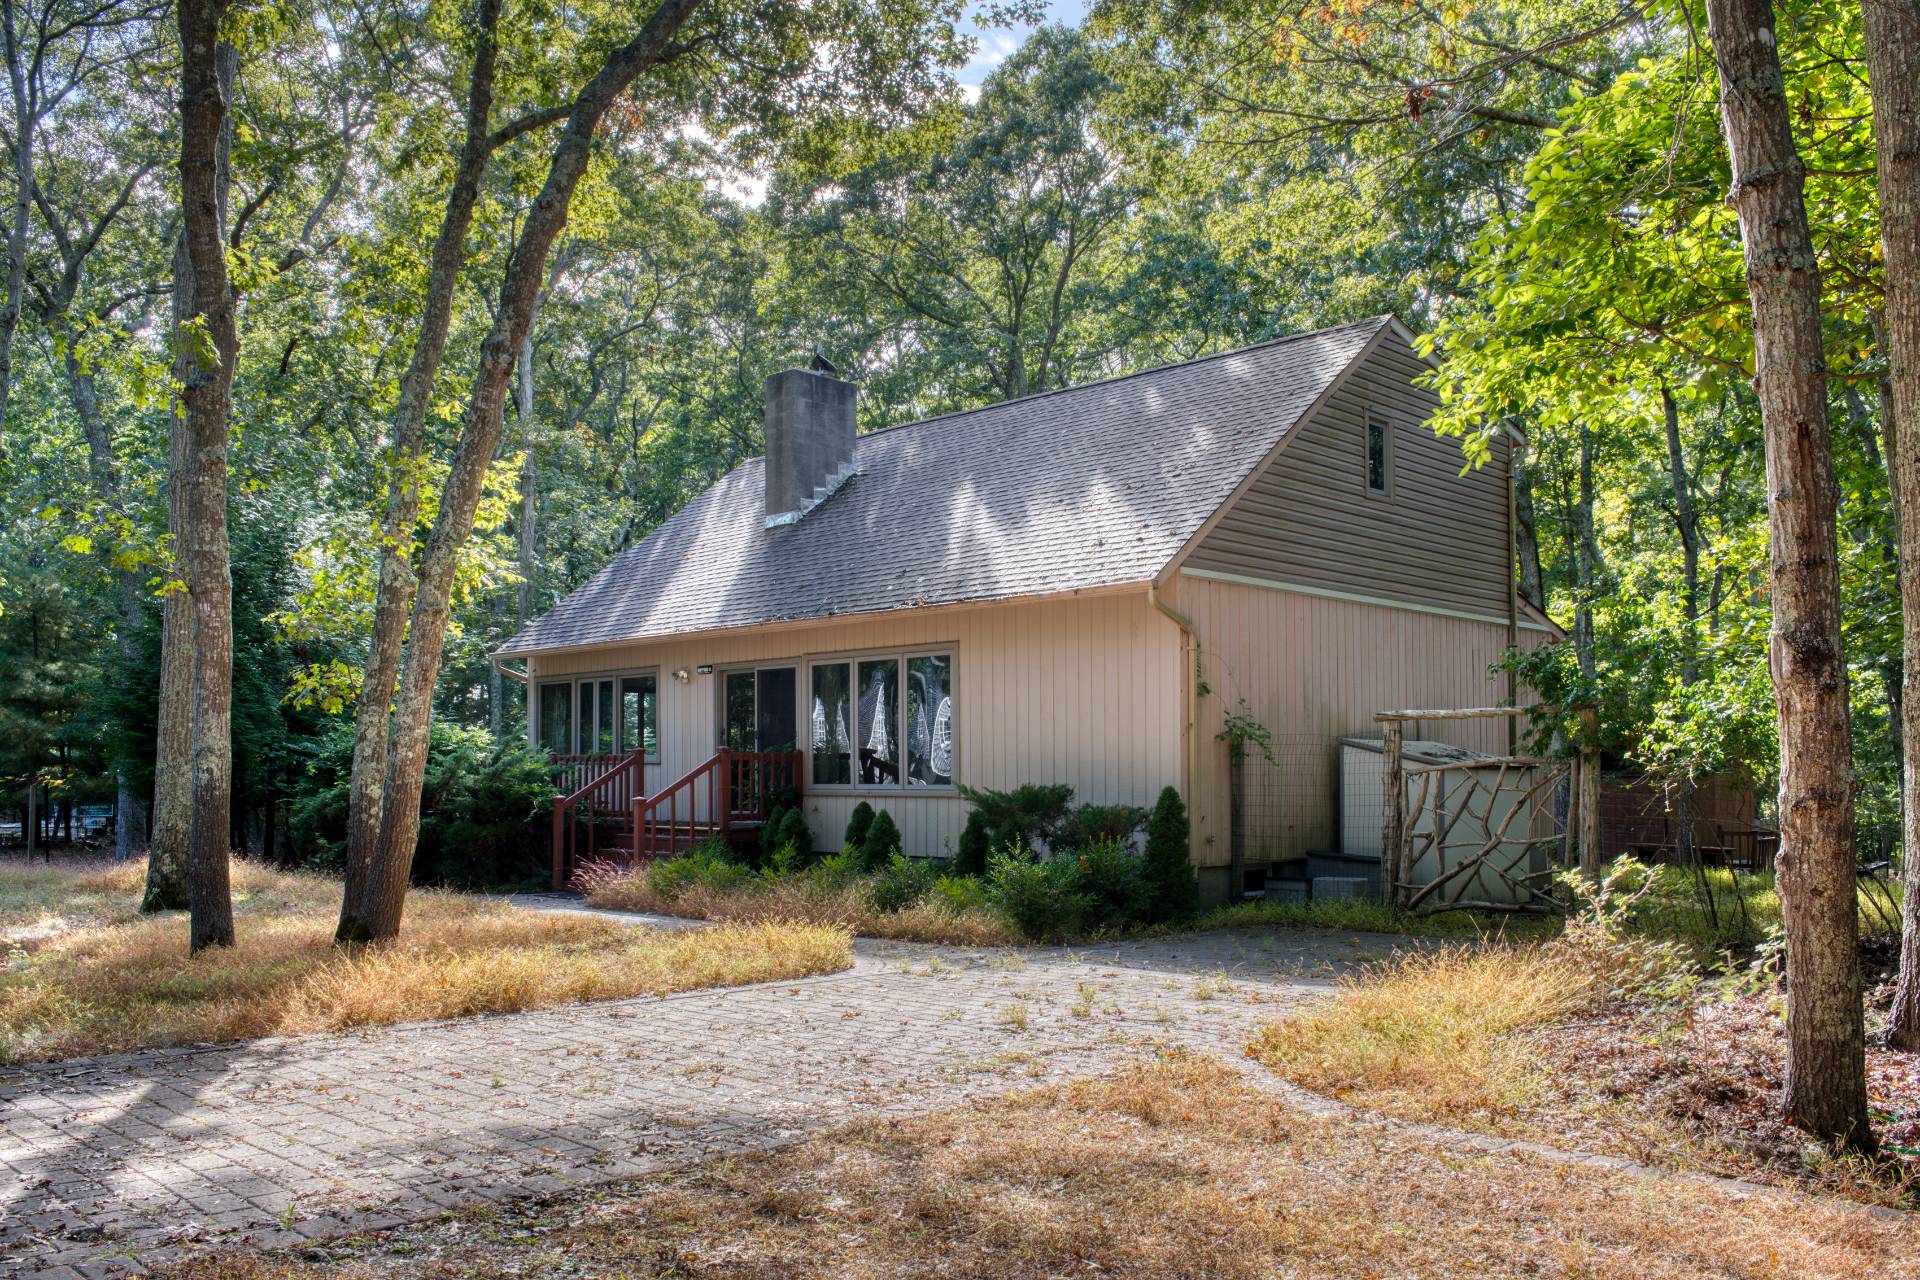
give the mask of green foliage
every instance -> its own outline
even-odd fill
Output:
[[[1015,846],[998,849],[990,860],[986,888],[987,898],[1025,938],[1037,941],[1058,941],[1078,933],[1093,904],[1083,887],[1077,861],[1071,858],[1031,859]]]
[[[989,909],[992,905],[983,876],[942,874],[935,878],[928,896],[933,901],[959,914]]]
[[[725,892],[744,887],[754,882],[754,872],[733,860],[725,845],[716,841],[706,841],[679,856],[654,862],[647,870],[648,887],[653,893],[670,898],[695,885]]]
[[[552,786],[545,760],[516,738],[495,739],[483,729],[461,727],[436,720],[431,729],[414,876],[418,881],[475,888],[515,886],[538,882],[545,857],[544,832],[533,821],[550,810]],[[353,740],[352,725],[341,724],[325,738],[306,773],[295,786],[290,809],[294,849],[308,866],[333,871],[343,866]]]
[[[1086,899],[1086,922],[1100,929],[1123,928],[1146,920],[1154,904],[1154,886],[1147,881],[1142,856],[1125,843],[1110,837],[1092,841],[1077,853],[1063,856],[1074,865],[1079,893]]]
[[[863,799],[856,804],[850,815],[843,837],[843,847],[858,848],[863,846],[869,829],[875,819],[875,811],[869,802]]]
[[[1101,841],[1118,842],[1129,840],[1144,824],[1148,815],[1148,810],[1132,805],[1084,803],[1072,812],[1072,843],[1083,848]]]
[[[883,911],[900,911],[916,904],[929,895],[934,888],[936,876],[932,866],[924,860],[914,859],[903,853],[896,852],[889,857],[869,884],[869,895],[875,907]]]
[[[1072,829],[1070,807],[1074,791],[1066,784],[1026,784],[1007,792],[959,784],[958,791],[984,817],[994,849],[1014,844],[1030,849],[1043,845],[1050,848],[1068,838]]]
[[[1197,879],[1190,857],[1190,825],[1185,805],[1176,788],[1168,786],[1161,791],[1147,823],[1147,842],[1141,874],[1147,887],[1147,917],[1154,921],[1162,922],[1188,918],[1198,909]]]
[[[986,816],[977,808],[970,811],[965,825],[959,838],[951,869],[956,875],[972,877],[985,874],[992,849],[992,839]]]
[[[787,810],[781,823],[776,829],[776,847],[790,847],[796,850],[799,857],[804,861],[810,859],[814,853],[812,836],[804,811],[796,806]]]
[[[883,867],[891,856],[902,851],[902,840],[898,827],[891,815],[884,808],[876,813],[859,847],[860,855],[866,868],[872,871]]]

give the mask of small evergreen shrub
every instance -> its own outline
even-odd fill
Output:
[[[951,865],[952,872],[958,875],[973,877],[985,875],[992,850],[992,839],[987,819],[979,809],[970,811]]]
[[[935,881],[935,873],[929,864],[896,851],[888,859],[873,880],[869,890],[870,898],[876,908],[885,912],[897,912],[917,904],[932,891]]]
[[[1077,890],[1088,901],[1085,923],[1090,928],[1120,928],[1146,919],[1153,903],[1153,892],[1145,877],[1143,857],[1118,839],[1112,837],[1095,840],[1070,859],[1077,873]]]
[[[774,829],[776,837],[774,843],[776,848],[791,848],[795,850],[802,863],[811,859],[813,853],[812,835],[802,808],[795,807],[786,810],[781,822]]]
[[[869,802],[861,800],[852,811],[844,833],[843,846],[857,849],[863,847],[867,833],[875,817],[875,811]]]
[[[986,889],[990,903],[999,910],[1022,936],[1035,941],[1059,940],[1071,935],[1081,927],[1091,903],[1081,888],[1077,860],[1068,857],[1036,861],[1011,848],[1002,848],[991,857]]]
[[[884,866],[891,855],[902,851],[902,839],[896,823],[886,810],[876,812],[859,847],[866,868],[876,870]]]
[[[1142,870],[1148,893],[1146,907],[1147,918],[1155,923],[1189,918],[1198,910],[1198,885],[1189,850],[1190,825],[1185,806],[1176,788],[1167,785],[1160,794],[1147,823],[1147,841]]]
[[[1078,847],[1087,848],[1098,842],[1126,842],[1143,826],[1148,816],[1148,811],[1133,805],[1085,803],[1073,811],[1072,820],[1075,842]]]
[[[1008,844],[1019,843],[1031,849],[1043,844],[1051,849],[1069,840],[1073,829],[1070,810],[1073,793],[1071,786],[1063,784],[1027,784],[1010,791],[999,791],[959,786],[958,790],[985,818],[993,850],[1003,850]]]
[[[808,882],[817,887],[830,890],[842,888],[860,878],[867,869],[860,849],[850,846],[817,861],[802,873]]]

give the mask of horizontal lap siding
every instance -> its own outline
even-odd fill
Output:
[[[1317,415],[1298,427],[1271,467],[1236,500],[1184,563],[1186,568],[1251,576],[1357,595],[1378,597],[1505,618],[1508,607],[1506,447],[1499,444],[1489,464],[1462,476],[1463,456],[1459,440],[1436,438],[1424,424],[1437,403],[1431,393],[1411,384],[1429,368],[1397,333],[1390,330]],[[1392,430],[1390,493],[1383,497],[1367,493],[1364,428],[1370,411],[1384,415]]]
[[[1218,739],[1228,714],[1237,711],[1264,725],[1272,734],[1279,768],[1255,767],[1252,777],[1246,856],[1254,864],[1335,845],[1337,739],[1343,736],[1379,736],[1374,713],[1389,709],[1470,707],[1503,702],[1506,681],[1487,672],[1506,647],[1506,626],[1185,576],[1176,585],[1180,609],[1193,621],[1202,654],[1202,677],[1209,691],[1199,704],[1197,739],[1200,749],[1194,813],[1196,862],[1206,867],[1228,864],[1229,767],[1225,747]],[[1507,751],[1507,728],[1504,719],[1425,723],[1418,735],[1498,755]],[[1540,632],[1521,632],[1524,648],[1541,642]]]
[[[1004,789],[1030,782],[1071,784],[1082,800],[1146,805],[1164,785],[1180,783],[1181,678],[1178,631],[1139,591],[1069,599],[906,614],[862,621],[834,622],[534,658],[535,679],[653,667],[660,669],[662,762],[650,769],[649,792],[709,759],[719,738],[720,669],[732,664],[795,661],[804,698],[806,657],[878,649],[952,648],[954,671],[956,778],[969,785]],[[818,848],[836,846],[852,808],[863,798],[893,813],[910,853],[950,852],[965,821],[968,805],[954,793],[870,792],[809,791],[805,806]],[[712,663],[717,673],[678,683],[670,672]]]

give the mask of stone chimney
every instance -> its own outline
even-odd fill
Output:
[[[853,475],[857,387],[836,377],[837,369],[822,356],[816,356],[809,369],[789,369],[770,376],[765,383],[765,526],[770,528],[794,523]]]

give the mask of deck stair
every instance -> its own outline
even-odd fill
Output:
[[[562,787],[571,784],[574,790],[555,797],[552,824],[552,886],[563,890],[580,867],[591,862],[628,866],[680,855],[707,839],[718,838],[735,845],[754,840],[783,794],[797,801],[801,784],[800,752],[745,752],[722,748],[706,761],[650,795],[645,792],[645,763],[640,754],[584,758],[556,757]]]

